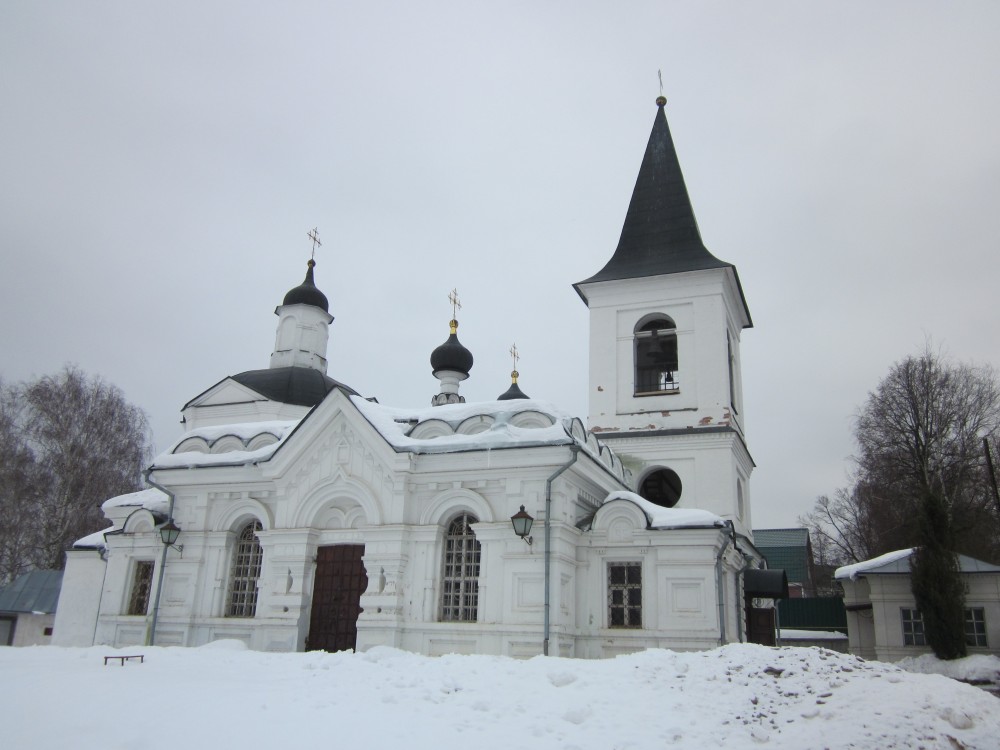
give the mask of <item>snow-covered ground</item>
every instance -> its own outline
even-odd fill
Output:
[[[468,747],[478,750],[549,749],[745,748],[763,746],[798,750],[852,748],[996,749],[1000,744],[1000,702],[985,692],[941,676],[909,673],[893,666],[817,649],[733,645],[706,652],[684,653],[656,650],[600,662],[539,657],[525,661],[485,656],[424,657],[381,647],[360,655],[315,653],[270,654],[247,651],[237,642],[223,641],[202,648],[68,649],[45,647],[0,649],[0,746],[7,748],[78,748],[168,750],[246,746],[306,749],[345,746],[415,750]],[[105,654],[144,653],[145,663],[102,665]]]

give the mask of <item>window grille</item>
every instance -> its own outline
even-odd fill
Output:
[[[926,643],[924,632],[924,626],[921,613],[917,609],[901,608],[901,616],[904,645],[911,646],[924,646]]]
[[[154,567],[154,562],[143,560],[135,563],[132,586],[127,611],[127,615],[137,615],[141,616],[147,614]]]
[[[669,318],[658,318],[644,324],[635,331],[635,394],[651,394],[677,391],[680,386],[678,371],[679,367],[676,328],[675,324]]]
[[[244,526],[240,533],[234,550],[231,571],[229,593],[226,610],[226,617],[254,617],[257,603],[257,585],[262,565],[262,548],[256,534],[262,530],[261,522],[255,520]]]
[[[987,640],[984,608],[965,608],[965,638],[967,646],[978,647],[987,647]]]
[[[642,628],[642,602],[641,563],[637,562],[608,563],[608,625],[613,628]]]
[[[478,588],[480,568],[481,546],[469,524],[478,522],[475,517],[464,512],[450,524],[445,537],[444,566],[442,581],[442,604],[441,621],[476,622],[478,613]]]

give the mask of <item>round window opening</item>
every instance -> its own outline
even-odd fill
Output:
[[[660,469],[649,474],[643,481],[639,493],[642,497],[659,506],[670,508],[675,506],[681,497],[682,485],[680,477],[673,471],[669,469]]]

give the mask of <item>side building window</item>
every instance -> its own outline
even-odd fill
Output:
[[[230,575],[229,589],[225,617],[254,617],[257,603],[257,585],[262,565],[262,548],[256,533],[262,530],[261,522],[255,520],[245,525],[240,531],[233,554]]]
[[[141,560],[135,562],[131,590],[127,610],[127,615],[143,616],[147,614],[153,575],[154,561]]]
[[[924,627],[921,614],[918,609],[901,608],[901,619],[904,645],[909,646],[922,646],[926,645],[924,633]]]
[[[613,562],[608,564],[608,626],[612,628],[642,628],[642,603],[641,562]]]
[[[468,513],[464,513],[451,522],[446,532],[443,564],[441,621],[476,622],[478,617],[478,601],[481,546],[470,526],[478,520]]]
[[[985,617],[985,611],[983,607],[965,608],[965,637],[967,646],[976,647],[988,647],[987,639]]]
[[[652,395],[676,392],[680,386],[676,324],[667,316],[660,316],[647,321],[641,321],[634,331],[635,369],[634,395]]]

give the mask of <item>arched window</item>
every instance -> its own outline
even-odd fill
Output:
[[[262,565],[262,548],[256,533],[262,530],[261,522],[255,520],[246,524],[239,532],[233,555],[230,576],[229,590],[225,616],[230,617],[254,617],[257,603],[257,585]]]
[[[636,395],[646,395],[676,392],[679,388],[679,370],[676,325],[670,318],[665,316],[659,316],[640,321],[634,332],[635,350],[635,384],[634,391]]]
[[[480,567],[481,547],[470,525],[479,520],[467,513],[463,513],[452,521],[447,530],[445,538],[441,617],[441,621],[473,622],[477,621],[478,609],[478,588]]]
[[[671,469],[659,469],[652,472],[643,480],[639,492],[640,496],[654,504],[669,508],[674,507],[680,499],[682,488],[681,478]]]

